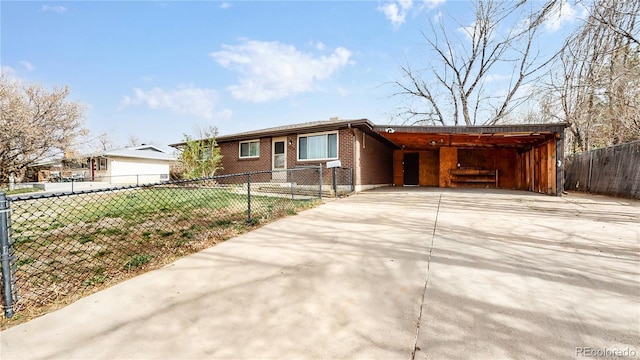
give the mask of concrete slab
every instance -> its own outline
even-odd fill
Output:
[[[201,359],[296,358],[358,359],[531,358],[575,358],[577,348],[634,350],[636,358],[640,352],[640,202],[598,197],[573,196],[558,198],[519,192],[497,191],[458,191],[437,189],[390,188],[360,193],[267,225],[252,232],[80,300],[60,310],[0,333],[1,359],[63,358],[68,359]]]
[[[437,208],[437,194],[408,198],[382,193],[371,193],[330,202],[320,207],[267,225],[250,233],[179,261],[170,266],[141,276],[90,296],[60,310],[1,333],[2,359],[53,358],[78,359],[117,359],[128,358],[163,359],[348,358],[408,358],[413,347],[427,259],[426,234],[431,234]]]
[[[560,198],[542,196],[500,193],[482,195],[458,193],[443,193],[434,236],[417,348],[416,359],[565,359],[595,357],[591,351],[620,351],[630,358],[640,358],[640,202],[602,197],[572,195]]]

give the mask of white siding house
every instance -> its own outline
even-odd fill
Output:
[[[136,147],[110,150],[95,153],[87,156],[88,161],[91,165],[88,171],[88,174],[84,174],[85,179],[106,182],[114,184],[139,184],[152,183],[169,180],[170,163],[176,159],[159,148],[151,145],[144,145]]]

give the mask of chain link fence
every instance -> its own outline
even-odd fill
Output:
[[[0,192],[0,239],[2,243],[2,302],[6,318],[1,321],[4,329],[12,316],[28,319],[137,274],[166,264],[184,255],[196,252],[244,232],[252,227],[312,206],[322,197],[323,179],[321,167],[313,166],[304,168],[290,169],[277,173],[269,171],[217,176],[204,179],[174,181],[138,186],[129,186],[73,192],[7,196]]]
[[[351,168],[346,168],[339,167],[335,168],[332,168],[325,170],[328,174],[324,177],[326,182],[328,177],[331,185],[331,196],[342,196],[351,193],[355,191],[354,187],[353,178],[353,172]]]

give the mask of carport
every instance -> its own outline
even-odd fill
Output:
[[[539,124],[484,126],[407,126],[385,125],[377,126],[373,129],[395,145],[393,160],[393,186],[427,186],[449,188],[470,187],[511,189],[532,191],[552,195],[560,195],[563,189],[563,165],[564,131],[566,124]]]

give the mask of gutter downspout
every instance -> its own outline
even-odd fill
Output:
[[[355,133],[355,129],[352,128],[351,123],[348,123],[348,129],[350,130],[352,137],[352,162],[353,166],[351,174],[351,179],[352,191],[355,192],[356,186],[356,172],[360,172],[359,164],[356,162],[357,158],[357,152],[358,148],[357,143],[357,137]]]

